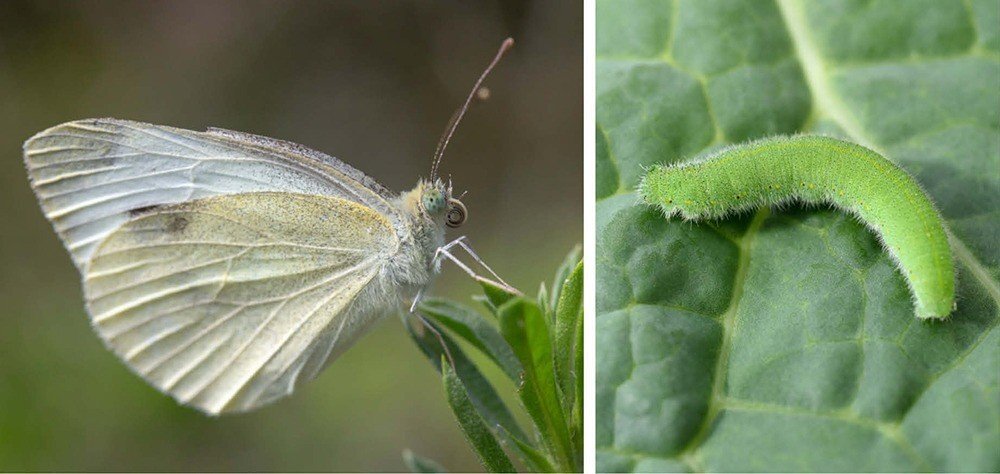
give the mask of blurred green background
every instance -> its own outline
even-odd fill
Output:
[[[571,246],[582,239],[582,7],[571,2],[518,1],[502,2],[344,2],[233,1],[111,2],[0,2],[0,322],[0,470],[241,471],[362,471],[403,470],[400,452],[407,447],[454,470],[480,470],[446,406],[439,377],[407,337],[397,317],[390,318],[291,398],[253,413],[212,419],[178,405],[130,373],[91,332],[81,298],[79,277],[28,188],[21,157],[21,143],[35,132],[71,119],[111,116],[200,130],[214,125],[298,142],[341,158],[395,190],[408,189],[429,170],[429,157],[448,118],[504,37],[513,36],[518,43],[489,81],[493,98],[470,111],[441,166],[454,177],[457,191],[468,189],[469,222],[462,229],[482,256],[507,280],[529,293],[550,276]],[[478,287],[447,263],[433,293],[467,302]]]

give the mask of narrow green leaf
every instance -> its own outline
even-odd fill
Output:
[[[443,473],[448,472],[441,465],[434,461],[417,455],[407,448],[402,454],[403,460],[411,472],[416,473]]]
[[[542,282],[539,288],[536,299],[537,303],[540,307],[546,316],[550,316],[554,308],[550,305],[550,301],[548,293],[546,286],[544,282]]]
[[[575,399],[575,380],[578,373],[574,370],[575,341],[578,328],[582,323],[583,264],[581,260],[576,266],[573,272],[565,279],[559,292],[560,298],[556,307],[555,336],[554,341],[555,353],[554,357],[556,372],[565,403],[564,410],[569,411]]]
[[[584,450],[583,438],[584,436],[583,413],[584,369],[583,365],[584,347],[583,337],[584,331],[584,322],[583,311],[581,307],[580,317],[577,320],[574,355],[575,391],[575,396],[571,416],[572,421],[570,425],[571,435],[576,451],[576,457],[577,467],[582,467],[583,463],[582,457]]]
[[[578,244],[569,252],[557,270],[552,283],[552,292],[549,307],[556,307],[561,296],[561,290],[564,282],[575,268],[581,260],[582,251],[582,247]]]
[[[481,314],[465,306],[450,301],[439,299],[430,299],[422,303],[419,308],[422,312],[467,341],[493,360],[511,379],[516,381],[521,371],[521,365],[511,349],[495,327],[488,322]]]
[[[489,311],[492,316],[497,317],[497,308],[492,302],[488,296],[484,295],[472,295],[472,300],[477,302],[483,305]]]
[[[447,333],[432,321],[428,321],[440,334],[449,350],[445,353],[437,336],[425,327],[419,332],[415,326],[421,324],[413,318],[405,318],[404,323],[411,337],[437,370],[441,371],[440,359],[450,354],[455,363],[455,369],[468,389],[471,401],[485,420],[492,426],[502,426],[505,430],[522,439],[527,439],[526,435],[521,429],[508,409],[492,385]]]
[[[546,447],[557,461],[559,470],[573,470],[573,456],[570,438],[556,383],[550,337],[545,318],[537,304],[522,298],[518,298],[510,301],[499,308],[501,332],[519,358],[524,369],[519,391],[522,402],[538,429]]]
[[[443,382],[448,401],[466,438],[477,454],[484,467],[491,472],[514,472],[515,470],[512,463],[491,431],[489,430],[470,399],[467,391],[461,380],[446,359],[442,358],[439,362],[443,369]]]
[[[500,433],[502,439],[507,439],[511,440],[510,446],[518,455],[520,459],[530,472],[557,472],[545,455],[533,446],[522,440],[516,437],[511,435],[501,428]]]

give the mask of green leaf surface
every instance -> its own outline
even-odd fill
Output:
[[[440,362],[443,358],[454,361],[454,368],[467,390],[471,402],[490,426],[500,426],[515,436],[527,439],[525,435],[493,386],[448,334],[444,332],[433,321],[427,323],[435,326],[436,334],[425,327],[415,327],[418,323],[412,318],[406,318],[405,324],[410,336],[439,372],[442,368]],[[447,352],[442,348],[441,339],[448,348]]]
[[[469,398],[467,391],[461,380],[449,363],[443,356],[441,360],[443,382],[448,402],[452,409],[465,436],[479,457],[484,467],[490,472],[515,472],[513,465]]]
[[[557,470],[576,470],[573,446],[556,382],[550,333],[545,316],[534,302],[521,298],[513,298],[498,309],[501,332],[521,362],[523,373],[518,389],[520,399],[538,429],[547,450],[558,465]]]
[[[827,1],[597,1],[597,226],[597,471],[915,471],[1000,471],[1000,334],[997,329],[1000,283],[1000,2],[993,0]],[[905,282],[872,233],[849,216],[826,207],[787,206],[700,224],[665,220],[655,209],[635,205],[634,187],[648,164],[681,162],[711,149],[768,135],[823,132],[872,147],[910,171],[934,199],[950,227],[959,275],[958,310],[946,322],[917,321]]]

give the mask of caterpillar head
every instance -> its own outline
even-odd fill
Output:
[[[677,214],[686,219],[692,219],[710,211],[709,200],[702,182],[693,172],[693,167],[683,167],[666,166],[653,169],[640,182],[639,189],[640,195],[644,202],[658,206],[668,218]]]

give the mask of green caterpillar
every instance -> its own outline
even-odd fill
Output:
[[[955,272],[947,234],[942,218],[914,178],[898,166],[879,154],[863,146],[820,135],[770,138],[726,148],[698,161],[686,164],[655,167],[646,174],[639,186],[640,195],[646,203],[659,206],[668,217],[678,214],[685,219],[720,218],[737,211],[796,200],[808,203],[828,202],[856,216],[877,234],[905,277],[915,301],[916,315],[920,318],[945,318],[955,307]]]

